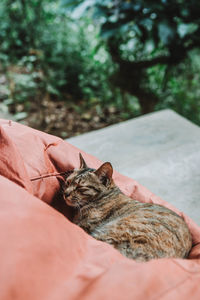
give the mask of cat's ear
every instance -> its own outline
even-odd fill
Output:
[[[82,157],[81,153],[79,153],[80,163],[80,169],[87,168],[88,168],[88,167],[84,159],[83,160],[83,155]]]
[[[105,186],[109,180],[109,182],[110,182],[112,178],[113,170],[112,165],[108,162],[105,163],[98,168],[100,169],[98,169],[94,172],[98,177]]]

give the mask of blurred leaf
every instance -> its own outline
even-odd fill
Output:
[[[58,90],[51,85],[49,84],[47,84],[47,91],[51,94],[59,96],[60,94]]]
[[[170,43],[175,37],[175,32],[173,28],[166,22],[161,22],[160,24],[159,22],[158,29],[159,37],[161,42],[165,45],[171,44]]]
[[[20,121],[26,118],[27,117],[27,113],[25,112],[19,112],[14,115],[14,116],[16,120],[16,121]]]

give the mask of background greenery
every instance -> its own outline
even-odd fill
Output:
[[[0,5],[0,98],[18,120],[24,119],[39,108],[50,106],[51,102],[71,107],[78,113],[87,116],[87,111],[95,107],[95,115],[103,116],[106,112],[117,115],[113,122],[165,108],[171,108],[199,125],[200,122],[200,2],[196,0],[138,0],[134,1],[126,0],[82,0],[1,0]],[[37,121],[41,129],[47,125],[48,117],[40,116]],[[68,116],[64,116],[66,123]]]

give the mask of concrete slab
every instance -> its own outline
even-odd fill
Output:
[[[68,142],[89,153],[94,155],[103,161],[110,161],[115,169],[121,173],[135,179],[154,193],[183,211],[193,219],[196,223],[200,225],[200,128],[177,114],[170,110],[165,110],[150,114],[99,130],[68,139]]]

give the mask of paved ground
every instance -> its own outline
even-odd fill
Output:
[[[169,110],[165,110],[141,117],[76,137],[68,139],[68,142],[93,155],[104,161],[110,161],[116,170],[123,174],[135,179],[145,186],[153,192],[189,215],[196,223],[200,225],[200,128],[180,116],[174,112]]]

